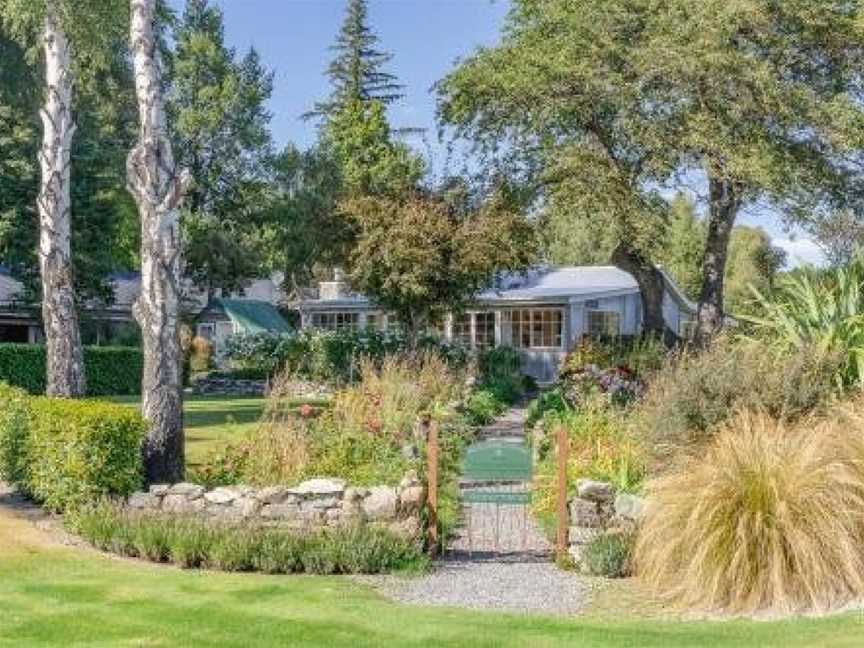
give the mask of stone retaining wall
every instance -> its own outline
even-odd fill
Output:
[[[198,395],[250,396],[264,396],[267,390],[267,383],[263,380],[253,380],[226,378],[198,378],[192,385],[193,392]]]
[[[271,526],[283,526],[299,530],[311,531],[348,524],[367,522],[380,524],[399,534],[416,537],[421,531],[420,514],[425,498],[425,491],[415,473],[409,473],[397,487],[377,486],[366,488],[350,487],[342,479],[322,478],[309,480],[293,487],[274,486],[256,489],[248,486],[228,486],[207,490],[202,486],[189,483],[154,485],[148,491],[133,493],[126,503],[129,509],[152,513],[199,515],[226,522],[245,522]]]
[[[570,528],[569,533],[569,553],[577,563],[581,563],[585,546],[602,535],[616,533],[633,533],[644,509],[642,499],[636,496],[624,493],[617,494],[612,484],[587,479],[577,480],[577,496],[569,501]]]

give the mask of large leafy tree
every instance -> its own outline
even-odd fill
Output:
[[[704,180],[708,205],[707,235],[703,252],[699,313],[700,336],[707,338],[723,324],[724,271],[732,229],[741,209],[758,202],[772,206],[790,220],[844,203],[857,176],[856,152],[861,146],[864,125],[859,101],[862,52],[860,3],[841,0],[815,3],[801,0],[780,3],[740,0],[516,0],[500,46],[479,51],[463,63],[441,83],[442,117],[479,141],[511,136],[525,156],[543,160],[543,188],[573,182],[585,185],[602,205],[621,206],[627,213],[618,218],[624,235],[635,231],[637,244],[621,240],[639,251],[640,221],[653,212],[634,207],[653,204],[653,191],[660,185],[685,185],[696,171]],[[606,210],[592,206],[588,213],[613,222]],[[592,189],[584,179],[599,176]]]
[[[194,181],[186,206],[188,217],[184,219],[186,243],[186,270],[196,283],[212,292],[241,289],[245,280],[259,273],[256,227],[266,185],[271,144],[269,125],[271,116],[265,105],[272,92],[272,73],[264,68],[254,48],[241,58],[224,43],[223,17],[220,9],[205,0],[189,0],[174,35],[176,47],[170,61],[171,77],[168,107],[178,163],[189,170]]]
[[[377,197],[361,197],[342,203],[339,209],[355,222],[358,231],[356,244],[349,258],[349,276],[353,286],[396,315],[414,342],[427,325],[448,310],[459,310],[480,291],[489,286],[498,272],[522,270],[534,262],[536,252],[533,228],[530,222],[511,208],[501,194],[479,202],[462,200],[463,192],[444,192],[432,195],[419,191],[399,198]]]
[[[306,116],[330,118],[355,102],[369,103],[374,101],[386,105],[403,97],[403,87],[394,75],[384,70],[384,66],[392,59],[392,55],[377,48],[379,39],[368,23],[368,0],[348,0],[344,21],[335,43],[331,48],[336,56],[325,71],[331,83],[331,94],[327,99],[318,103]]]

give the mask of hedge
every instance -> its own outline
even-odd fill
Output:
[[[0,477],[14,484],[52,510],[61,511],[92,501],[104,495],[127,495],[140,487],[142,480],[141,448],[147,424],[134,408],[97,401],[58,399],[27,395],[22,390],[0,385]]]
[[[143,364],[143,355],[141,349],[128,347],[85,347],[85,366],[87,381],[88,395],[93,396],[122,395],[136,395],[140,393],[140,389]],[[46,387],[46,358],[44,345],[8,344],[0,344],[0,380],[26,390],[32,394],[43,394]]]

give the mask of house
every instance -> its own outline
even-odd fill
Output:
[[[440,328],[446,339],[463,343],[478,351],[503,345],[517,349],[522,357],[524,372],[542,383],[553,381],[566,354],[585,336],[609,337],[637,335],[641,333],[643,316],[641,295],[635,279],[626,272],[611,266],[584,266],[580,267],[542,267],[523,273],[505,276],[493,287],[480,294],[464,313],[448,315]],[[385,328],[393,325],[392,318],[364,296],[351,293],[340,275],[335,280],[320,283],[318,298],[299,302],[296,306],[300,313],[302,328],[344,329]],[[663,300],[663,312],[667,327],[679,337],[689,337],[697,308],[664,272],[666,287]]]
[[[187,284],[184,291],[184,311],[192,318],[197,333],[212,340],[218,352],[228,335],[235,332],[256,332],[261,330],[288,331],[288,325],[276,307],[285,301],[280,286],[280,277],[250,280],[242,293],[223,298],[209,299],[206,293]],[[81,324],[85,339],[98,344],[110,343],[130,331],[137,331],[137,325],[132,314],[132,306],[140,293],[141,283],[140,272],[124,272],[110,275],[108,279],[113,293],[113,299],[107,303],[94,300],[85,303],[81,311]],[[24,286],[10,274],[8,270],[0,265],[0,342],[37,343],[44,341],[39,305],[28,303],[23,299]]]

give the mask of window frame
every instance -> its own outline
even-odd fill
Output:
[[[529,351],[561,351],[565,349],[565,309],[558,307],[530,307],[528,308],[515,308],[502,311],[503,317],[502,325],[509,328],[510,344],[514,349]]]
[[[586,332],[588,336],[593,338],[610,337],[614,338],[622,336],[622,315],[618,310],[598,309],[590,309],[586,310]],[[593,329],[592,324],[592,316],[602,315],[605,318],[610,317],[614,317],[616,322],[616,333],[610,333],[609,328],[606,321],[603,322],[603,329],[600,333],[596,333]]]

